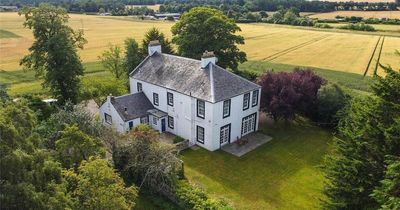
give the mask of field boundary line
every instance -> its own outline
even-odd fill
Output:
[[[284,55],[293,51],[309,45],[322,40],[328,37],[333,36],[331,35],[324,35],[326,36],[319,37],[302,43],[291,47],[284,50],[278,52],[266,57],[267,58],[262,59],[262,61],[271,61]]]
[[[371,63],[375,55],[376,51],[376,50],[379,44],[382,37],[381,35],[378,39],[377,43],[376,43],[373,52],[372,50],[372,54],[371,56],[364,72],[363,76],[364,78],[367,74]]]
[[[271,35],[281,33],[282,31],[283,30],[280,31],[267,34],[259,35],[258,36],[244,37],[246,42],[247,39],[248,40],[252,40],[253,39],[266,37]]]
[[[375,67],[374,71],[374,75],[377,75],[377,71],[381,55],[383,48],[384,44],[383,46],[385,40],[385,36],[384,36],[381,43],[381,47],[379,52],[377,61]]]

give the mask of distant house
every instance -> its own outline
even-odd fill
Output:
[[[181,14],[179,13],[165,13],[161,14],[154,14],[154,17],[157,19],[167,19],[167,17],[172,17],[176,20],[178,20],[180,18]]]
[[[113,126],[121,133],[127,132],[134,127],[141,123],[147,123],[152,127],[160,132],[169,132],[189,140],[192,145],[196,144],[209,150],[213,151],[218,149],[223,145],[233,142],[244,136],[257,130],[259,118],[260,96],[261,91],[260,86],[228,71],[216,65],[217,57],[211,52],[205,52],[200,60],[196,60],[162,53],[160,44],[156,41],[152,41],[149,45],[147,56],[129,75],[130,94],[118,97],[108,96],[104,104],[100,108],[100,117],[103,124]]]
[[[18,11],[18,7],[16,6],[0,6],[0,12],[14,12]]]

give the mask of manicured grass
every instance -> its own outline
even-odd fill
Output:
[[[333,70],[318,68],[311,67],[316,73],[331,82],[339,84],[348,88],[366,92],[370,91],[369,87],[371,82],[371,78],[367,76],[368,77],[363,77],[362,75],[353,73],[335,71]],[[264,72],[268,70],[272,70],[276,72],[291,72],[294,68],[299,67],[294,65],[282,64],[269,62],[263,61],[265,62],[259,61],[249,61],[244,63],[239,66],[239,69],[254,72],[258,74],[262,74]]]
[[[16,38],[21,37],[16,34],[6,30],[0,29],[0,39],[5,38]]]
[[[185,151],[182,155],[185,165],[185,175],[192,183],[196,184],[215,196],[225,199],[237,209],[319,209],[319,200],[324,198],[321,192],[324,180],[320,166],[327,151],[333,137],[329,131],[311,125],[303,121],[298,121],[288,125],[283,124],[273,125],[265,125],[260,132],[272,136],[273,140],[240,158],[231,155],[222,151],[210,152],[203,149]]]

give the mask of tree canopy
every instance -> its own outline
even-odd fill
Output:
[[[172,44],[158,28],[152,27],[152,28],[148,30],[145,34],[141,44],[140,53],[143,59],[148,56],[148,44],[151,42],[149,41],[158,40],[161,45],[162,51],[163,53],[170,54],[175,54]]]
[[[83,67],[80,59],[77,53],[77,48],[82,48],[86,41],[83,37],[83,31],[75,31],[67,25],[69,17],[65,9],[59,7],[55,7],[47,4],[40,4],[39,7],[27,7],[21,10],[19,14],[25,17],[24,26],[33,30],[34,41],[32,45],[29,49],[29,54],[23,57],[20,63],[27,69],[36,71],[36,76],[44,79],[43,87],[48,87],[55,98],[57,98],[59,103],[64,104],[68,99],[74,103],[77,103],[77,95],[79,88],[79,76],[83,76]]]
[[[185,57],[200,59],[202,54],[206,51],[213,51],[218,59],[218,65],[224,68],[229,68],[233,70],[237,70],[238,64],[246,61],[246,54],[242,51],[240,51],[237,45],[244,44],[244,38],[241,36],[234,33],[241,31],[241,30],[234,21],[226,16],[220,11],[216,9],[204,7],[196,7],[183,14],[180,20],[172,27],[173,41],[178,47],[178,53]]]

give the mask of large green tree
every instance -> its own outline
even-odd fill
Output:
[[[67,25],[69,17],[65,9],[59,7],[55,7],[47,4],[40,4],[39,7],[28,7],[21,10],[19,14],[24,15],[25,19],[24,26],[33,30],[34,41],[32,45],[29,49],[29,54],[23,57],[20,63],[27,69],[36,70],[36,76],[44,79],[43,87],[48,87],[55,98],[57,98],[59,103],[64,104],[68,99],[74,103],[77,103],[77,95],[79,88],[79,76],[83,76],[83,67],[80,59],[77,53],[77,48],[82,48],[86,41],[83,37],[83,31],[75,31]]]
[[[377,200],[380,205],[380,209],[387,210],[400,209],[400,157],[398,157],[397,160],[392,160],[388,161],[389,164],[386,171],[384,179],[381,182],[381,186],[374,190],[373,197]]]
[[[237,70],[238,64],[247,60],[244,52],[240,51],[237,45],[244,44],[244,38],[241,36],[234,33],[241,31],[241,30],[233,20],[228,18],[220,11],[216,9],[204,7],[197,7],[192,9],[188,12],[183,14],[181,18],[172,28],[173,42],[178,45],[178,52],[183,56],[196,59],[200,59],[202,54],[206,51],[214,51],[214,52],[218,58],[218,65],[225,68],[229,68],[233,70]]]
[[[142,41],[141,47],[140,49],[140,53],[142,57],[142,59],[146,57],[148,54],[148,44],[151,42],[149,41],[158,40],[160,43],[162,48],[162,52],[168,54],[173,54],[175,53],[173,49],[173,47],[171,43],[160,30],[154,27],[153,27],[146,32]]]
[[[76,204],[75,209],[82,210],[88,209],[107,210],[113,209],[118,210],[129,210],[134,208],[137,196],[137,191],[135,187],[126,187],[121,177],[115,171],[106,160],[102,159],[90,158],[90,159],[81,163],[77,172],[70,170],[64,172],[64,176],[68,184],[68,188],[72,195],[72,197],[76,199]]]
[[[126,70],[127,75],[137,67],[141,61],[142,58],[141,58],[139,50],[139,46],[135,39],[131,38],[127,38],[125,41],[125,57],[124,66]]]
[[[339,122],[339,135],[333,144],[333,152],[327,157],[325,167],[327,182],[325,193],[329,199],[325,202],[326,209],[375,209],[383,206],[382,198],[376,199],[372,196],[373,191],[381,186],[381,182],[384,178],[388,165],[388,158],[400,156],[400,72],[392,69],[390,67],[382,66],[386,73],[385,77],[377,76],[372,87],[374,95],[361,99],[353,99],[345,109],[343,117]]]
[[[120,79],[126,76],[124,65],[124,59],[122,49],[117,45],[110,45],[108,50],[105,50],[99,58],[104,67],[108,70],[114,75],[116,79]]]

